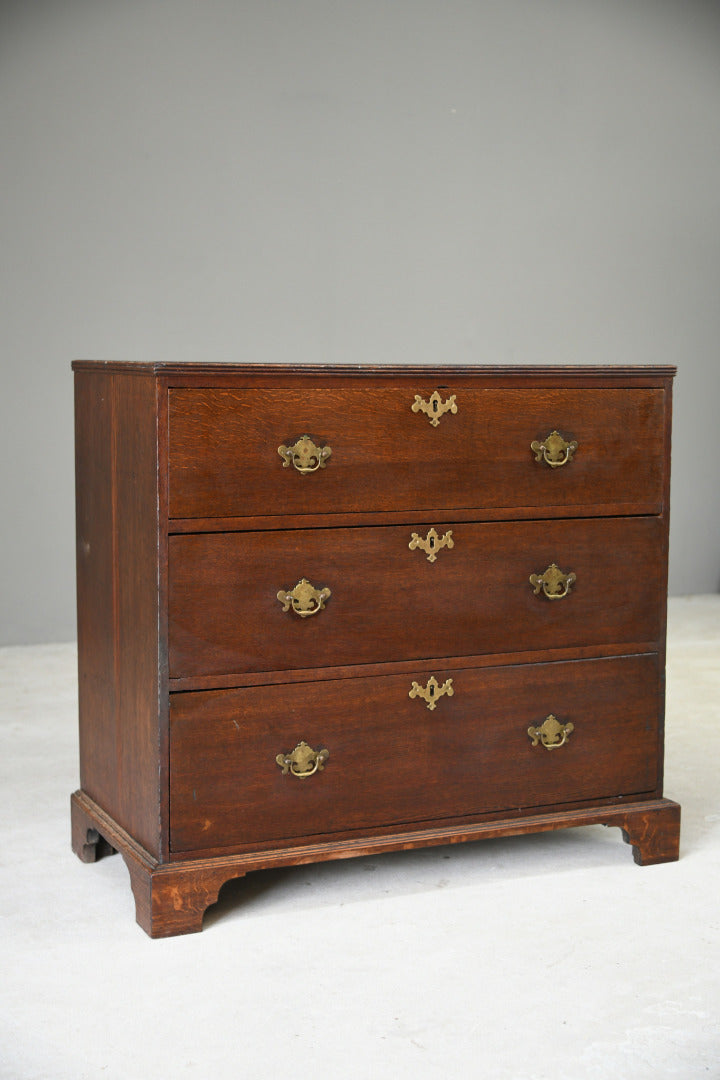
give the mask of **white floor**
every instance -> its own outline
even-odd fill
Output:
[[[83,866],[69,850],[69,794],[77,785],[75,651],[68,645],[0,649],[1,799],[0,1077],[10,1080],[183,1080],[261,1080],[285,1077],[529,1080],[697,1080],[720,1076],[720,596],[671,600],[665,794],[683,804],[681,860],[674,864],[638,868],[617,829],[592,828],[260,873],[226,887],[199,935],[151,942],[137,926],[127,872],[120,856]]]

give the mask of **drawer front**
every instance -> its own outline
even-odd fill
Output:
[[[657,786],[659,672],[655,654],[630,657],[481,669],[418,671],[414,675],[337,680],[171,695],[171,847],[176,852],[241,845],[360,829],[652,792]],[[424,686],[432,674],[441,685],[451,676],[454,694],[438,696],[434,710],[419,696],[409,698],[412,681]],[[303,743],[328,755],[314,774],[299,778],[291,771],[311,772],[315,763],[298,756],[288,766],[277,763]],[[539,729],[551,714],[563,728],[550,751],[529,728]]]
[[[171,518],[296,515],[468,508],[556,507],[633,505],[636,512],[656,513],[661,506],[664,447],[664,391],[657,389],[476,389],[460,386],[440,388],[430,382],[418,386],[280,390],[176,389],[169,390],[169,512]],[[416,393],[428,404],[436,391],[442,404],[454,394],[457,411],[436,416],[412,409]],[[305,434],[329,456],[317,456],[305,442],[288,461],[277,452],[279,447],[293,448]],[[553,431],[559,432],[574,451],[545,443]],[[550,465],[541,449],[530,449],[533,443],[546,447]]]
[[[171,677],[204,676],[253,671],[298,669],[617,643],[647,643],[659,640],[664,576],[663,521],[650,517],[507,523],[465,523],[439,528],[435,551],[409,547],[413,534],[426,542],[428,530],[404,526],[206,534],[171,536],[169,544],[169,652]],[[530,575],[542,575],[554,565],[575,577],[566,596],[548,599],[541,585],[530,583]],[[293,603],[302,610],[302,589],[295,589],[304,579],[317,590],[315,598],[305,596],[306,614],[295,612]]]

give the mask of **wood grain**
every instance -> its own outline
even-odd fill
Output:
[[[78,359],[71,364],[74,371],[151,375],[171,386],[249,386],[253,385],[300,386],[312,384],[350,385],[365,382],[390,385],[429,377],[450,384],[543,386],[656,386],[673,378],[678,370],[673,365],[579,364],[496,364],[479,362],[471,365],[362,364],[356,365],[312,363],[218,362],[155,361],[145,362]]]
[[[224,844],[232,846],[283,838],[439,818],[655,791],[657,772],[657,656],[647,656],[489,669],[452,670],[454,696],[440,698],[432,711],[422,699],[409,697],[412,680],[402,676],[306,683],[300,693],[293,684],[235,691],[173,695],[171,701],[171,849],[177,851]],[[330,756],[322,771],[303,781],[282,773],[275,760],[277,753],[290,753],[302,739],[316,750],[328,748]],[[549,713],[575,725],[566,745],[551,751],[532,744],[527,727],[540,725]],[[426,671],[422,686],[433,673],[442,684],[448,673]]]
[[[171,676],[317,667],[413,659],[658,639],[663,601],[658,588],[664,572],[662,521],[648,518],[456,525],[453,529],[454,549],[440,551],[434,564],[419,550],[408,550],[413,528],[303,530],[172,536],[169,545],[169,639]],[[303,577],[333,592],[324,610],[307,619],[283,610],[276,592],[293,588]],[[528,576],[543,572],[553,562],[578,576],[570,596],[556,602],[534,594]]]
[[[664,680],[672,367],[362,367],[311,365],[130,364],[78,361],[75,368],[81,785],[72,800],[72,848],[83,862],[119,850],[129,869],[139,923],[152,937],[196,932],[223,883],[250,870],[597,823],[619,826],[641,864],[678,858],[680,810],[662,795]],[[333,448],[327,467],[307,477],[284,467],[276,448],[306,433]],[[282,609],[276,594],[304,578],[333,590],[324,611],[306,620]],[[302,740],[331,752],[323,772],[302,781],[282,773],[275,759]],[[529,445],[555,429],[579,444],[572,462],[556,470],[536,461]],[[571,594],[558,602],[534,595],[528,578],[554,562],[577,576]],[[532,746],[526,730],[551,712],[575,726],[567,746],[551,751]],[[428,397],[456,395],[458,413],[443,416],[436,428],[409,408],[416,393]],[[407,695],[414,680],[424,685],[432,674],[455,685],[434,711]],[[454,534],[433,565],[408,541],[432,528]]]
[[[281,848],[267,845],[255,852],[195,858],[184,857],[182,862],[160,863],[141,848],[135,840],[81,791],[72,796],[73,821],[91,825],[113,849],[120,851],[128,867],[136,905],[136,921],[153,938],[201,931],[204,909],[216,901],[221,884],[255,870],[372,855],[417,848],[460,843],[600,824],[621,829],[625,841],[632,844],[636,863],[646,865],[677,860],[679,852],[680,806],[668,799],[647,799],[587,807],[555,809],[549,812],[513,814],[469,822],[456,822],[403,831],[398,829],[371,830],[359,838],[324,841],[302,841]]]
[[[155,382],[119,374],[76,373],[76,485],[79,703],[81,783],[84,790],[101,804],[150,851],[159,854],[161,842],[159,815],[158,703],[161,674],[159,663],[157,444]]]
[[[410,411],[415,395],[406,387],[314,388],[301,395],[296,390],[228,389],[169,390],[169,512],[171,518],[247,516],[276,514],[287,520],[291,515],[460,508],[566,507],[592,503],[601,514],[603,504],[630,503],[654,514],[662,507],[662,437],[664,395],[663,390],[457,389],[457,415],[445,414],[435,429],[424,414]],[[308,476],[283,465],[277,446],[292,444],[302,434],[310,434],[318,445],[330,445],[333,453],[325,467]],[[558,469],[536,461],[530,446],[556,429],[579,444],[572,461]],[[427,376],[416,385],[426,401],[438,384]]]

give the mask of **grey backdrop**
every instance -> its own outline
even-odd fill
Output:
[[[671,544],[671,592],[714,592],[720,584],[720,498],[718,484],[720,378],[720,12],[717,4],[686,0],[380,0],[4,0],[0,15],[0,163],[2,192],[0,310],[1,413],[0,640],[8,644],[75,637],[71,358],[382,363],[677,363]]]

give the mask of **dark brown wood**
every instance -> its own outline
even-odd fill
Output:
[[[181,865],[173,866],[155,866],[129,853],[125,859],[130,874],[131,884],[136,905],[136,921],[152,937],[163,937],[200,932],[205,911],[217,901],[220,888],[229,880],[244,876],[245,871],[230,872],[228,867],[209,864],[198,866]]]
[[[120,374],[77,374],[75,378],[78,642],[81,786],[152,853],[160,852],[159,803],[158,710],[163,674],[159,659],[157,428],[154,381]]]
[[[172,695],[171,705],[171,849],[196,851],[208,846],[238,847],[263,841],[467,815],[653,792],[656,778],[657,731],[648,721],[656,712],[657,660],[656,655],[490,669],[428,670],[419,677],[423,687],[433,674],[439,683],[452,676],[454,695],[439,698],[433,711],[422,699],[408,697],[413,681],[405,676],[316,682],[297,688],[294,684],[221,692]],[[275,756],[291,752],[301,740],[331,754],[322,771],[304,780],[282,773]],[[552,751],[532,744],[527,727],[541,725],[549,713],[575,725],[566,745]]]
[[[597,386],[655,386],[675,376],[677,367],[669,365],[526,365],[499,365],[478,363],[471,365],[370,365],[316,364],[186,362],[139,362],[78,359],[72,362],[72,370],[159,376],[170,386],[237,385],[240,379],[243,385],[260,382],[264,385],[348,384],[372,380],[373,384],[389,384],[431,376],[450,384],[458,380],[469,380],[478,385],[566,386],[570,385]]]
[[[82,793],[77,793],[71,797],[71,839],[72,849],[82,862],[91,863],[104,856],[116,853],[116,849],[99,833],[97,826],[97,819],[86,809],[82,799],[78,797]]]
[[[664,799],[664,805],[657,807],[649,807],[644,810],[639,809],[627,816],[621,827],[624,840],[632,845],[634,861],[641,866],[674,861],[679,858],[679,848],[681,809],[679,805]]]
[[[678,858],[679,807],[662,798],[665,619],[672,368],[660,367],[362,368],[325,366],[75,363],[81,787],[72,797],[72,845],[83,862],[119,850],[129,869],[139,923],[152,937],[197,931],[223,883],[255,869],[598,823],[619,826],[641,864]],[[308,431],[334,448],[326,469],[307,477],[283,467],[276,446]],[[282,611],[275,594],[303,577],[333,589],[325,610],[307,620]],[[322,772],[303,781],[282,773],[274,758],[302,740],[331,752]],[[535,461],[528,443],[555,428],[580,444],[571,465],[553,470]],[[570,595],[559,602],[534,596],[528,578],[553,562],[578,576]],[[552,751],[532,746],[526,730],[551,712],[575,727],[566,746]],[[409,408],[416,393],[428,396],[457,394],[458,414],[444,416],[436,429]],[[432,711],[407,691],[432,676],[453,679],[455,694]],[[408,540],[433,526],[456,542],[432,564]]]
[[[662,494],[662,391],[645,389],[549,390],[476,389],[456,386],[457,415],[445,414],[434,429],[425,414],[410,411],[416,395],[407,387],[317,388],[300,395],[297,390],[225,389],[169,390],[169,513],[171,518],[250,516],[272,512],[279,516],[353,512],[464,508],[571,507],[577,504],[641,503],[645,512],[658,513]],[[326,467],[309,476],[284,466],[277,449],[306,433],[333,450]],[[580,443],[572,461],[558,469],[536,461],[530,445],[556,430]],[[415,387],[426,402],[437,387],[436,378],[427,375]]]
[[[471,666],[476,668],[581,659],[591,659],[612,656],[641,654],[656,651],[657,641],[640,642],[577,646],[562,648],[462,656],[425,658],[421,660],[385,662],[386,663],[344,665],[323,670],[322,675],[333,680],[403,673],[409,674],[411,678],[417,678],[426,670],[446,670],[450,673],[455,669]],[[204,675],[176,678],[169,680],[170,691],[181,691],[238,688],[248,686],[262,686],[290,682],[297,685],[318,680],[320,670],[316,667],[273,671],[255,671],[212,676]]]
[[[665,526],[660,542],[663,577],[659,587],[659,593],[664,599],[667,595],[668,585],[669,551],[669,527],[672,425],[672,399],[673,383],[672,378],[667,378],[664,385],[665,406],[664,411],[664,428],[662,436],[664,451],[664,463],[663,467],[664,483],[663,500],[664,510],[663,517]],[[666,663],[667,611],[667,602],[661,605],[661,623],[659,639],[660,676],[659,685],[657,722],[659,737],[658,770],[657,787],[659,792],[663,790],[664,772]],[[678,809],[678,836],[679,832],[679,807]]]
[[[363,512],[292,515],[292,528],[361,527],[398,524],[416,526],[426,524],[429,511],[406,511],[401,513],[381,512]],[[512,516],[515,521],[596,517],[633,516],[659,512],[659,507],[648,510],[648,503],[630,503],[608,502],[601,505],[602,515],[598,515],[598,504],[580,504],[569,507],[557,506],[513,508]],[[193,533],[246,531],[249,519],[240,517],[214,518],[172,518],[168,524],[169,535]],[[454,522],[487,522],[508,520],[508,508],[479,508],[457,509],[431,511],[435,526],[442,524],[452,527]],[[288,519],[278,516],[258,515],[251,518],[253,530],[285,530],[288,526]]]
[[[171,677],[382,662],[388,659],[517,651],[658,639],[662,602],[658,587],[663,574],[660,518],[645,518],[459,525],[452,529],[454,548],[441,550],[432,564],[422,550],[409,550],[412,528],[290,530],[285,532],[183,535],[170,537],[169,638]],[[276,592],[291,589],[303,578],[333,592],[323,611],[306,619],[283,609]],[[534,593],[528,578],[554,564],[578,577],[568,597],[554,602]],[[424,538],[433,518],[419,532]],[[417,613],[410,627],[407,612]]]
[[[168,606],[168,551],[169,537],[167,529],[167,484],[168,472],[167,441],[168,418],[167,413],[167,389],[157,380],[155,387],[157,415],[157,504],[160,527],[158,537],[157,588],[158,616],[157,635],[158,657],[157,743],[158,760],[157,780],[159,789],[159,857],[164,862],[169,856],[169,813],[170,777],[168,765],[169,757],[169,693],[168,632],[167,616]]]
[[[218,854],[211,858],[185,858],[181,863],[161,864],[141,848],[137,843],[81,791],[72,797],[74,816],[79,810],[111,846],[120,851],[128,867],[136,905],[136,921],[153,938],[201,931],[204,911],[216,901],[222,884],[256,870],[298,865],[428,847],[515,836],[598,824],[621,829],[624,839],[633,845],[634,860],[641,865],[677,860],[679,852],[680,806],[666,799],[651,799],[519,815],[503,815],[470,823],[454,821],[440,825],[408,831],[370,830],[360,837],[298,842],[292,846],[276,847],[266,844],[262,849],[244,854]]]

